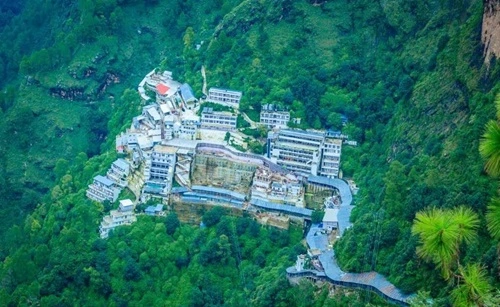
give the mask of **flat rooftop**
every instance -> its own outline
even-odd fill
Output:
[[[173,154],[177,153],[178,149],[178,148],[170,146],[158,145],[156,145],[153,149],[154,152],[169,154]]]

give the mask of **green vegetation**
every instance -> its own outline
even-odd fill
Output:
[[[340,114],[347,116],[350,123],[341,129],[360,145],[355,148],[345,147],[342,162],[345,176],[353,176],[360,189],[352,216],[354,224],[336,244],[336,255],[343,268],[350,271],[377,270],[406,292],[424,290],[441,305],[462,301],[479,303],[478,296],[492,288],[499,288],[498,207],[496,180],[486,177],[478,148],[485,124],[495,116],[494,101],[500,69],[495,62],[488,69],[483,65],[480,29],[483,9],[481,1],[337,1],[281,0],[161,1],[153,0],[121,1],[83,0],[70,4],[66,1],[0,1],[0,193],[3,201],[0,210],[1,302],[17,304],[64,305],[80,304],[119,305],[127,301],[137,305],[155,305],[157,301],[183,305],[202,303],[198,299],[214,304],[304,305],[344,305],[351,298],[364,306],[370,299],[363,293],[329,301],[325,288],[318,291],[305,284],[290,289],[283,270],[304,247],[297,245],[301,233],[296,229],[286,232],[262,228],[249,219],[235,219],[222,214],[219,221],[204,229],[178,224],[172,214],[161,220],[142,216],[134,226],[118,229],[107,242],[97,238],[98,223],[111,204],[100,205],[87,201],[83,192],[93,176],[104,171],[117,156],[112,149],[115,135],[124,130],[142,106],[135,88],[144,75],[155,67],[172,70],[176,79],[190,84],[199,96],[202,64],[206,67],[208,86],[228,87],[244,92],[240,110],[255,120],[263,103],[274,103],[290,109],[292,118],[301,118],[300,128],[339,128]],[[424,216],[450,233],[438,259],[427,244],[424,229],[411,231],[413,220]],[[464,204],[479,221],[477,240],[467,241],[452,217]],[[488,162],[487,173],[498,174],[495,143],[480,150]],[[497,140],[498,119],[488,124],[485,139]],[[321,204],[319,195],[308,195],[307,202]],[[460,276],[452,284],[443,273]],[[238,233],[238,223],[248,223],[245,230]],[[430,207],[448,220],[433,216]],[[245,129],[245,133],[255,135],[261,131]],[[249,149],[261,151],[256,142]]]

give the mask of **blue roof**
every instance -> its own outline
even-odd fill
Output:
[[[185,187],[174,187],[171,189],[171,193],[173,194],[184,193],[189,191],[189,189]]]
[[[149,193],[158,194],[162,194],[164,189],[166,185],[163,183],[150,182],[146,182],[146,183],[144,186],[144,192]]]
[[[253,198],[252,198],[250,202],[252,205],[266,209],[273,210],[282,211],[293,214],[297,215],[306,216],[311,216],[312,214],[312,210],[304,208],[287,205],[277,204],[266,201],[261,199]]]
[[[213,187],[194,185],[192,187],[193,192],[194,191],[198,191],[208,193],[214,193],[227,195],[233,198],[243,200],[245,199],[245,195],[241,194],[242,193],[235,192],[225,189]]]
[[[155,213],[155,207],[153,206],[148,206],[145,210],[146,213]]]
[[[242,94],[242,92],[240,91],[230,89],[214,87],[211,87],[209,90],[209,92],[213,90],[218,91],[223,91],[229,93],[237,93]]]
[[[113,181],[112,181],[106,177],[105,177],[101,175],[98,175],[94,177],[94,180],[99,182],[107,186],[111,186],[113,185]]]
[[[313,137],[322,138],[324,137],[325,133],[321,132],[310,131],[298,129],[284,129],[280,131],[280,134],[287,135],[291,135],[299,137],[309,136]]]
[[[113,164],[120,168],[125,169],[129,168],[129,165],[124,159],[120,158],[118,159],[117,160],[113,162]]]
[[[159,212],[163,210],[163,205],[161,204],[159,204],[155,206],[149,206],[145,209],[145,213],[154,213]]]
[[[185,83],[184,83],[180,88],[181,95],[185,102],[196,100],[196,97],[195,97],[192,89],[189,84]]]

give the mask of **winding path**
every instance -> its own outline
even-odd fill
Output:
[[[208,96],[207,89],[206,74],[205,67],[203,64],[201,67],[201,73],[203,80],[202,93],[207,96]]]
[[[322,253],[318,257],[325,272],[313,270],[307,270],[297,271],[296,266],[287,268],[287,274],[289,278],[293,278],[308,277],[314,279],[319,279],[327,281],[333,284],[353,288],[360,288],[376,292],[390,302],[405,306],[408,305],[407,301],[412,295],[405,295],[382,275],[376,272],[356,273],[347,273],[342,271],[335,258],[334,251],[328,246],[328,238],[326,234],[321,232],[323,229],[317,224],[313,224],[306,236],[306,240],[309,248],[318,250]],[[317,184],[338,189],[342,200],[339,210],[338,218],[340,235],[351,226],[349,220],[352,207],[352,195],[348,184],[342,180],[315,176],[309,176],[307,180],[311,183]]]

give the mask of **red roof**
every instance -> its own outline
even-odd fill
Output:
[[[167,86],[161,83],[160,83],[156,85],[157,92],[161,95],[165,95],[168,91],[170,88]]]

